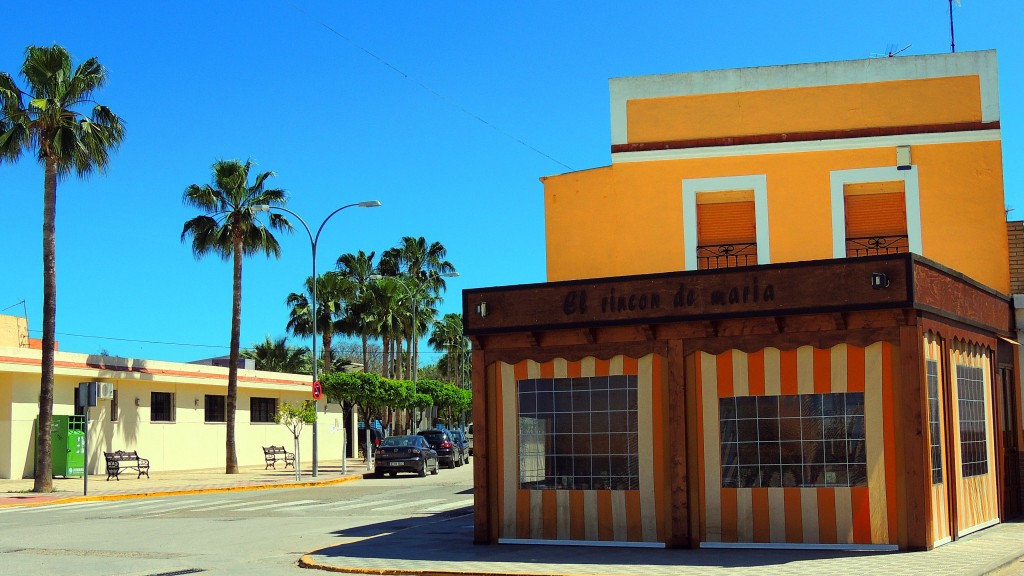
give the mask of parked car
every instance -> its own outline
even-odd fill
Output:
[[[370,428],[370,439],[373,453],[376,453],[379,446],[384,438],[382,432],[376,428]],[[366,441],[366,428],[362,428],[358,430],[358,449],[361,451],[365,451]]]
[[[474,454],[473,431],[473,424],[470,424],[466,435],[468,451],[471,456]]]
[[[449,431],[455,442],[461,449],[462,453],[463,463],[469,464],[470,460],[470,455],[469,446],[464,432],[460,429],[454,429]]]
[[[434,429],[418,431],[418,435],[424,437],[437,454],[440,462],[450,468],[454,468],[463,465],[461,449],[456,445],[448,430]]]
[[[399,472],[413,472],[423,478],[428,471],[432,474],[438,474],[439,468],[439,460],[437,452],[433,449],[424,437],[416,435],[391,436],[383,440],[378,447],[376,453],[376,461],[375,476],[379,478],[383,477],[385,473],[393,477]]]

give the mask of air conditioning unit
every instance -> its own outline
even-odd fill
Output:
[[[100,399],[113,399],[114,391],[114,384],[109,382],[101,382],[97,383],[98,390],[97,397]]]

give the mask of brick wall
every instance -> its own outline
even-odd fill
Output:
[[[1011,293],[1016,294],[1024,294],[1024,221],[1007,221],[1009,244]]]

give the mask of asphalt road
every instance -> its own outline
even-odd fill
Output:
[[[22,508],[0,509],[0,575],[117,575],[226,574],[265,575],[296,574],[299,556],[315,550],[465,514],[467,533],[472,531],[472,466],[464,466],[421,478],[406,474],[393,478],[371,478],[333,486],[134,499]]]

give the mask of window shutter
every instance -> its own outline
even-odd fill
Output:
[[[895,193],[845,195],[846,219],[846,238],[860,238],[878,236],[903,236],[907,234],[905,206],[905,196],[903,192]]]
[[[705,246],[738,243],[756,243],[755,216],[754,204],[751,200],[742,202],[712,203],[702,203],[697,205],[697,215],[698,245]]]

